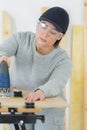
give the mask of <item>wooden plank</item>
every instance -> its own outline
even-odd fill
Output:
[[[64,49],[66,49],[66,35],[65,35],[60,42],[60,46]]]
[[[9,130],[8,125],[9,124],[4,124],[3,126],[3,130]]]
[[[85,109],[87,105],[87,25],[85,25],[85,31],[84,35],[85,33],[84,38],[84,56],[85,68],[85,72],[84,70],[85,74],[84,72],[85,78],[84,79],[85,83],[84,92],[84,106],[85,104],[84,109],[84,130],[87,130],[87,109]]]
[[[41,8],[41,15],[43,13],[48,9],[50,8],[46,6],[45,6]]]
[[[30,93],[30,91],[24,90],[22,90],[22,93],[23,97],[3,97],[5,98],[0,97],[0,102],[2,107],[0,108],[0,112],[3,111],[4,112],[9,110],[6,108],[10,107],[14,107],[18,108],[18,112],[20,109],[22,111],[23,109],[26,113],[27,112],[24,107],[25,106],[25,102],[26,102],[24,99],[24,97]],[[35,103],[35,107],[38,112],[40,109],[41,107],[41,109],[46,108],[56,108],[69,107],[69,104],[63,99],[59,97],[54,97],[50,98],[46,98],[42,101],[37,101],[33,103]],[[20,91],[22,89],[15,90],[17,89],[13,89],[16,91]]]
[[[84,109],[84,130],[87,130],[87,106],[85,106]]]
[[[2,113],[6,112],[7,113],[8,112],[8,108],[16,108],[17,110],[17,112],[21,112],[24,113],[22,112],[26,113],[39,112],[41,112],[42,109],[38,107],[32,108],[19,107],[14,107],[11,105],[10,107],[6,106],[8,107],[3,106],[5,107],[1,106],[0,111],[0,112],[4,112]]]
[[[38,108],[43,108],[41,109],[46,108],[59,108],[66,107],[70,106],[66,103],[68,102],[65,102],[62,98],[58,97],[54,97],[52,98],[47,98],[42,101],[37,101],[33,103],[35,103],[35,107]],[[1,111],[3,106],[3,111],[7,111],[7,107],[14,107],[19,108],[19,110],[23,110],[24,109],[25,111],[24,106],[25,106],[25,102],[24,98],[16,98],[12,97],[14,98],[0,98],[1,108],[0,107]],[[20,109],[21,107],[22,109]]]
[[[61,98],[59,97],[54,97],[52,98],[47,98],[43,101],[39,101],[35,102],[35,106],[37,106],[38,108],[38,106],[42,108],[58,108],[69,107],[69,104]]]
[[[85,26],[84,24],[85,31],[84,35],[85,33],[84,38],[84,56],[85,68],[85,72],[84,70],[85,74],[85,82],[84,95],[84,105],[85,103],[84,110],[84,130],[87,130],[87,0],[84,0],[84,20]]]
[[[73,29],[73,34],[72,49],[72,60],[73,64],[72,79],[72,84],[73,88],[75,86],[81,87],[79,86],[84,85],[84,26],[82,25],[76,25],[78,26],[74,26]]]
[[[70,130],[84,130],[84,125],[83,127],[84,122],[83,118],[80,117],[83,117],[83,113],[82,108],[83,106],[79,104],[71,104],[71,109],[70,110],[73,115],[73,117],[71,114],[70,125]],[[79,109],[78,110],[78,108],[79,108]]]
[[[85,25],[84,34],[84,56],[85,68],[85,72],[84,70],[85,74],[85,79],[84,77],[85,81],[85,90],[84,88],[85,92],[84,90],[85,98],[85,104],[87,107],[87,25]]]
[[[2,31],[3,35],[3,40],[5,40],[11,35],[12,31],[12,26],[11,19],[7,12],[3,11],[2,18],[2,25],[3,33]]]
[[[6,11],[3,11],[2,14],[2,39],[5,40],[12,34],[12,22],[11,18]],[[10,59],[9,63],[10,62],[9,64],[11,65],[11,63],[12,57],[8,58]]]
[[[83,114],[84,102],[84,97],[83,99],[84,95],[84,26],[82,25],[76,25],[74,26],[73,27],[72,43],[72,57],[73,67],[71,79],[71,107],[70,126],[71,126],[70,130],[81,130],[85,129],[83,127],[84,123],[83,125],[83,120],[84,118],[82,112]],[[81,122],[81,125],[78,123]],[[74,123],[75,121],[76,123],[76,124]]]
[[[36,101],[35,104],[35,109],[29,109],[31,108],[28,109],[24,108],[25,103],[24,98],[16,98],[12,97],[14,98],[0,98],[1,108],[0,107],[0,112],[8,112],[8,107],[12,107],[17,108],[18,112],[39,112],[44,108],[55,108],[68,107],[69,106],[65,101],[64,99],[63,101],[63,99],[59,97],[47,98],[43,101]],[[4,124],[3,126],[3,130],[8,130],[8,124]],[[25,95],[26,95],[26,91],[22,94]]]

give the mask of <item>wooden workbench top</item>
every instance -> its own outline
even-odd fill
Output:
[[[34,102],[35,104],[35,108],[38,108],[37,111],[40,111],[40,109],[47,108],[58,108],[67,107],[68,106],[67,102],[65,102],[62,98],[58,97],[53,97],[51,98],[46,98],[42,101],[38,101]],[[26,109],[25,106],[25,101],[23,97],[3,97],[5,98],[0,97],[0,101],[1,105],[0,112],[3,110],[4,111],[5,109],[5,112],[7,108],[11,107],[15,107],[18,108],[22,113],[22,109]],[[24,97],[25,93],[25,91],[23,94]],[[31,111],[31,110],[29,107],[30,111]],[[28,109],[27,110],[28,112]]]

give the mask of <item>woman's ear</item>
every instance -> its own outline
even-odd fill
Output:
[[[58,38],[58,40],[62,39],[62,38],[64,34],[63,33],[59,33]]]

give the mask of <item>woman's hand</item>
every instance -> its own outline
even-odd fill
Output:
[[[0,57],[0,64],[2,61],[6,61],[8,65],[9,68],[10,65],[10,61],[9,57],[8,57],[4,55]]]
[[[25,97],[25,100],[29,102],[39,101],[37,100],[41,101],[44,100],[45,96],[44,97],[44,92],[41,90],[39,89],[34,92],[29,93],[29,95]]]

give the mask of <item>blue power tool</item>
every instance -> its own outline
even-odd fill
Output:
[[[0,64],[0,96],[6,96],[7,94],[7,97],[10,90],[10,79],[8,66],[6,61],[2,61]]]

